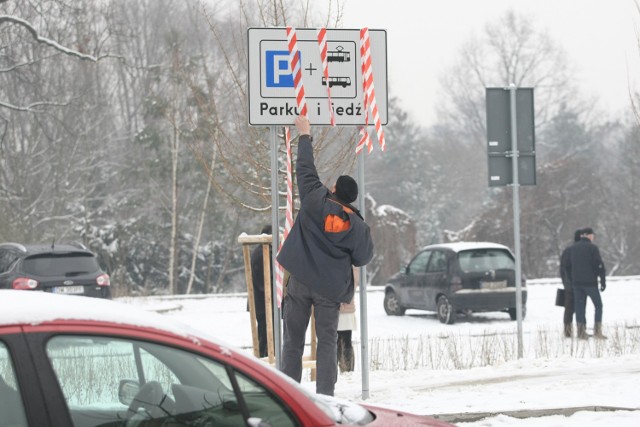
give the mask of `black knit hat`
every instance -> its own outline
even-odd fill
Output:
[[[582,229],[582,235],[586,235],[584,236],[591,234],[595,234],[593,229],[589,227]]]
[[[335,195],[342,201],[349,204],[356,200],[358,193],[358,186],[355,180],[351,177],[347,175],[341,175],[337,180],[335,186]]]

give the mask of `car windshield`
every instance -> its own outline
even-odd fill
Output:
[[[504,269],[514,269],[515,267],[514,261],[511,255],[508,251],[501,249],[475,249],[471,250],[462,251],[458,254],[459,264],[462,271],[466,273],[481,272]]]
[[[23,263],[23,270],[27,273],[39,276],[71,276],[96,272],[100,269],[96,259],[90,254],[74,253],[72,254],[45,254],[32,256],[25,259]]]

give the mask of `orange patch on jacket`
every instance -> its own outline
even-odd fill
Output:
[[[348,218],[345,222],[341,217],[337,215],[330,214],[325,218],[325,222],[324,226],[325,232],[329,232],[336,233],[346,231],[350,228],[350,221]],[[349,213],[353,213],[353,210],[343,205],[332,199],[327,199],[330,201],[339,205],[345,212]]]
[[[325,218],[324,228],[326,232],[336,233],[346,231],[350,228],[350,220],[344,220],[339,216],[331,214]]]

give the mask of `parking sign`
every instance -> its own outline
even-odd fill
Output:
[[[309,118],[313,125],[330,125],[327,85],[331,91],[332,106],[337,125],[365,125],[360,57],[359,30],[327,30],[327,58],[329,70],[329,78],[324,78],[316,29],[296,29],[298,48]],[[249,125],[292,125],[298,113],[293,76],[290,68],[286,28],[249,28],[248,33],[248,63],[249,77],[248,81]],[[387,124],[387,75],[386,52],[386,30],[370,30],[371,52],[376,98],[382,124]],[[370,115],[369,124],[374,123]]]

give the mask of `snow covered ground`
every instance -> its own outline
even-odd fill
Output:
[[[610,335],[607,341],[590,339],[586,342],[562,338],[562,308],[554,306],[556,288],[560,286],[556,279],[529,281],[527,312],[523,325],[523,358],[517,358],[517,324],[505,313],[486,313],[460,317],[454,325],[441,325],[433,313],[409,310],[405,316],[391,317],[384,314],[382,289],[368,289],[367,300],[370,371],[366,403],[456,420],[457,425],[469,427],[490,426],[589,426],[614,425],[621,427],[640,426],[640,318],[640,276],[609,278],[607,290],[603,293],[605,334]],[[212,334],[251,353],[251,332],[245,294],[180,297],[123,298],[119,300],[161,312],[195,328]],[[363,384],[359,350],[360,330],[354,333],[358,361],[355,372],[339,375],[335,396],[361,402]],[[593,306],[588,302],[587,314],[588,326],[593,327]],[[307,377],[302,383],[311,390],[316,389]]]

